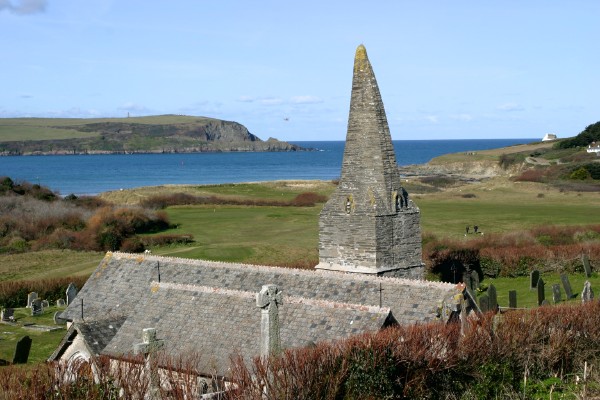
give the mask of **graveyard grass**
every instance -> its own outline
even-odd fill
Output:
[[[66,329],[64,325],[60,326],[59,330],[48,332],[27,329],[23,326],[27,324],[32,324],[56,327],[53,319],[55,311],[56,312],[65,308],[52,306],[43,310],[43,314],[36,316],[31,316],[31,310],[26,308],[19,308],[15,309],[14,314],[16,325],[5,323],[1,323],[0,328],[0,358],[12,362],[16,344],[23,336],[29,336],[32,340],[31,348],[28,360],[28,364],[35,364],[43,362],[50,356],[64,336]]]

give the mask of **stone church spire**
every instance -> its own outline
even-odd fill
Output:
[[[351,99],[347,134],[339,186],[324,207],[320,215],[319,264],[316,268],[339,271],[420,278],[423,272],[421,256],[421,239],[418,209],[409,198],[401,183],[385,111],[377,83],[364,46],[360,45],[356,50],[353,75]]]

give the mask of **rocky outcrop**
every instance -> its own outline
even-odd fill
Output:
[[[307,150],[302,147],[272,138],[265,141],[250,133],[246,127],[238,122],[198,117],[157,116],[152,118],[152,123],[147,123],[148,119],[137,119],[95,120],[85,123],[84,119],[80,125],[51,126],[64,130],[72,130],[74,134],[83,132],[92,134],[91,137],[47,140],[9,141],[0,142],[0,155],[108,154],[153,153],[229,152],[278,151],[296,151]],[[49,129],[45,126],[32,126],[31,129]]]

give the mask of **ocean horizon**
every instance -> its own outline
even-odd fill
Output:
[[[289,152],[239,152],[205,153],[135,154],[12,156],[0,157],[0,176],[8,176],[17,181],[25,181],[46,186],[63,194],[92,195],[107,191],[172,184],[213,184],[286,180],[329,180],[339,178],[345,141],[289,141],[303,147],[316,149],[313,151]],[[535,138],[514,138],[508,139],[403,140],[393,140],[397,161],[400,166],[425,163],[433,158],[444,154],[492,149],[539,141]]]

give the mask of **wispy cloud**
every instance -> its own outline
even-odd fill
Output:
[[[523,106],[516,103],[507,103],[499,105],[497,108],[498,110],[510,112],[515,111],[523,111],[524,107]]]
[[[322,99],[316,96],[307,95],[303,95],[301,96],[294,96],[290,98],[291,103],[296,104],[313,104],[322,103],[323,101]]]
[[[462,114],[458,114],[450,115],[450,118],[454,120],[467,122],[473,120],[473,116],[470,114],[464,113],[460,113]]]
[[[18,15],[28,15],[45,12],[47,4],[47,0],[0,0],[0,11],[7,10],[12,13]]]
[[[137,103],[131,102],[127,102],[116,108],[119,110],[138,113],[146,113],[150,111],[150,109],[143,105]]]
[[[239,96],[237,99],[238,102],[245,102],[250,103],[255,101],[255,98],[251,96]]]
[[[429,115],[425,116],[425,119],[430,122],[435,124],[439,123],[439,117],[435,115]]]

